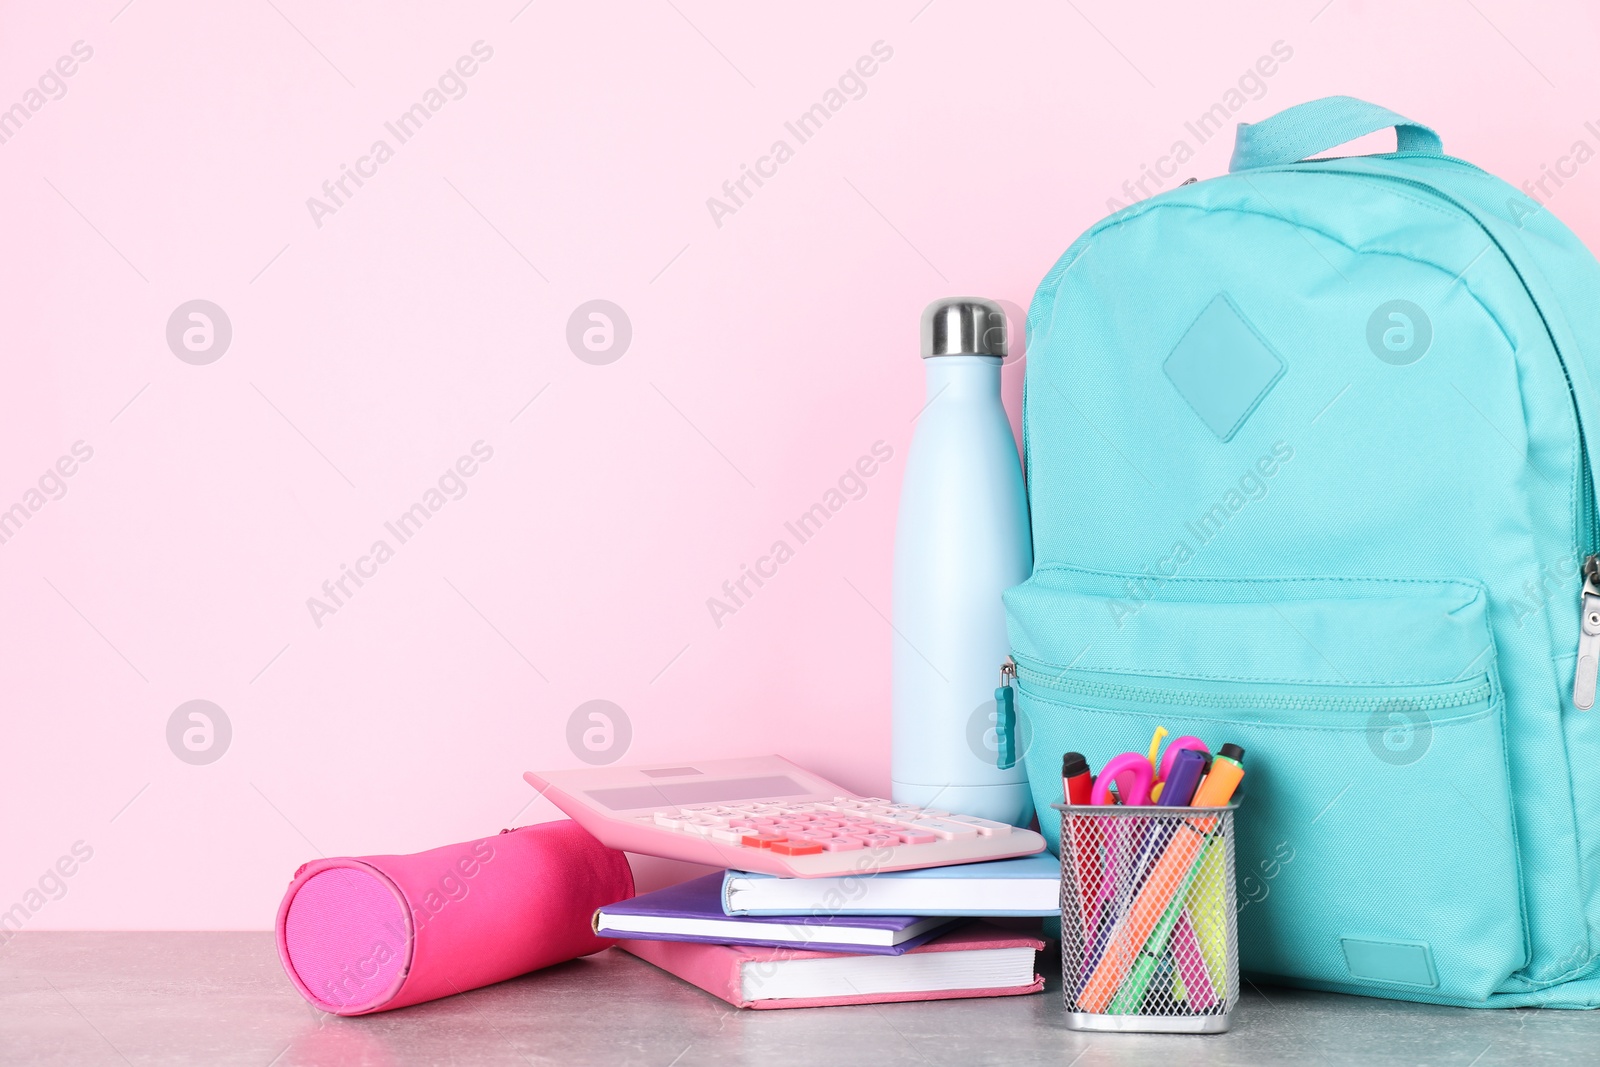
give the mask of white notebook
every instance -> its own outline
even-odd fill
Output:
[[[818,878],[787,878],[730,870],[724,877],[722,900],[726,915],[857,915],[1048,916],[1058,914],[1060,905],[1060,864],[1048,851],[1027,857],[905,871]]]

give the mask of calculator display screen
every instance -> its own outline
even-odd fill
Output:
[[[608,788],[587,791],[585,795],[591,800],[612,810],[624,810],[673,806],[809,796],[813,792],[788,777],[779,775],[736,779],[704,780],[681,783],[658,783],[646,785]]]

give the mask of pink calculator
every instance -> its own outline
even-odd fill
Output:
[[[856,795],[777,756],[655,766],[589,768],[524,774],[525,779],[604,844],[622,850],[780,876],[821,877],[860,872],[904,870],[1001,859],[1039,853],[1046,845],[1039,833],[1002,823],[931,808],[924,809]]]

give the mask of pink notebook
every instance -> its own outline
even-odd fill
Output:
[[[1035,953],[1045,947],[1041,940],[975,922],[896,956],[866,955],[672,941],[620,940],[621,948],[734,1005],[753,1008],[788,1008],[1018,995],[1040,992],[1044,981],[1035,971]]]

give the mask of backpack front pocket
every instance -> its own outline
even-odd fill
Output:
[[[1171,579],[1142,599],[1126,577],[1049,567],[1006,595],[1029,775],[1041,811],[1058,798],[1061,753],[1082,751],[1096,768],[1123,751],[1144,751],[1159,724],[1173,737],[1193,734],[1215,750],[1228,741],[1247,750],[1237,835],[1240,954],[1245,973],[1320,987],[1462,1003],[1481,1002],[1525,962],[1526,938],[1521,910],[1504,904],[1522,899],[1503,734],[1502,698],[1482,587],[1455,581]],[[1043,829],[1057,851],[1059,829],[1045,820]]]

